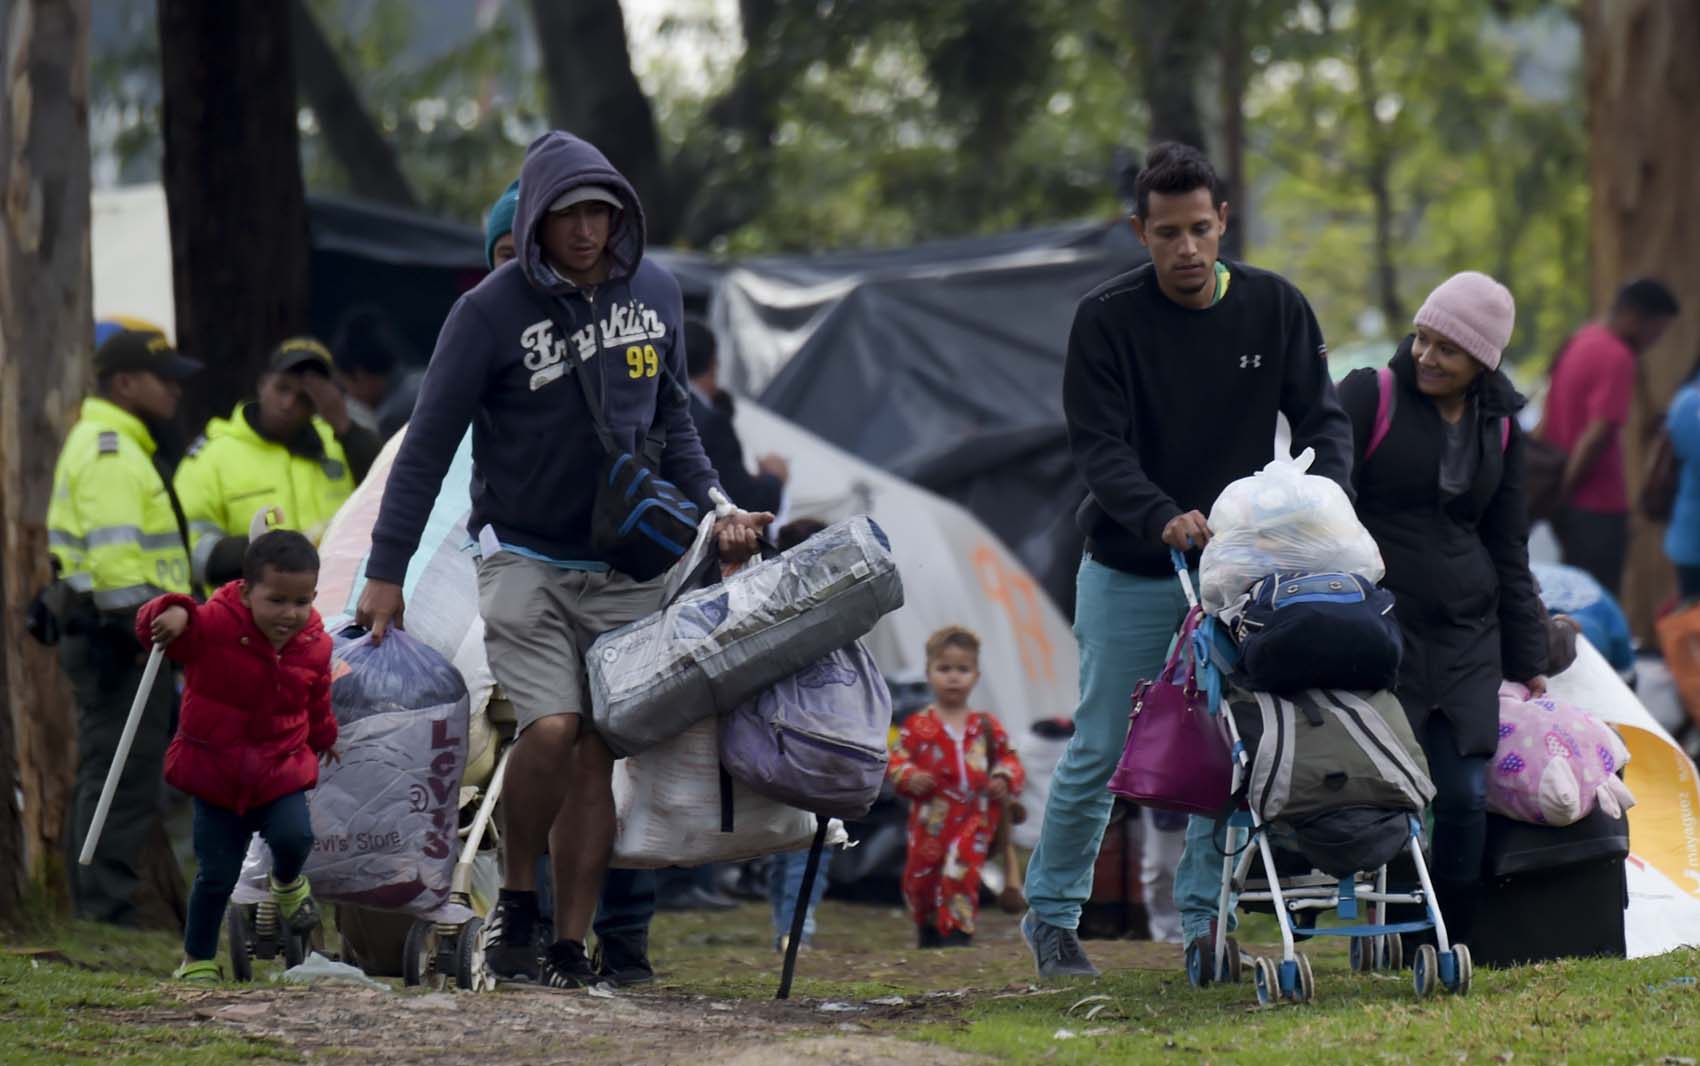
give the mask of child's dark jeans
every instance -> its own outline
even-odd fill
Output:
[[[235,886],[253,834],[259,832],[273,856],[272,876],[282,884],[295,882],[315,844],[305,792],[295,792],[242,814],[198,799],[194,799],[193,845],[197,861],[197,871],[190,897],[185,931],[185,953],[190,959],[205,960],[216,956],[225,908]]]

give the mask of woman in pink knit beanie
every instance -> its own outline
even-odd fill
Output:
[[[1546,619],[1527,560],[1528,522],[1523,484],[1524,438],[1514,418],[1524,401],[1499,368],[1516,319],[1510,291],[1486,275],[1470,272],[1451,276],[1430,294],[1414,318],[1415,327],[1384,370],[1356,370],[1342,381],[1339,396],[1355,427],[1357,511],[1381,549],[1406,646],[1396,692],[1426,753],[1435,787],[1431,871],[1451,942],[1468,941],[1481,882],[1485,842],[1487,769],[1498,742],[1498,689],[1506,677],[1543,692],[1548,664]]]

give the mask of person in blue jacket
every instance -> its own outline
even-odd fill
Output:
[[[1667,414],[1667,431],[1681,468],[1677,498],[1665,538],[1665,552],[1677,569],[1681,599],[1686,603],[1700,600],[1700,379],[1691,378],[1677,393]]]
[[[1635,654],[1627,619],[1618,603],[1602,585],[1585,570],[1560,564],[1531,562],[1531,570],[1536,580],[1540,597],[1555,624],[1574,623],[1574,630],[1600,652],[1627,683],[1632,683],[1635,675]],[[1549,664],[1552,674],[1561,671],[1557,665]]]

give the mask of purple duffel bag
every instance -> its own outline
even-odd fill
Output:
[[[859,642],[822,657],[803,670],[778,682],[722,717],[720,725],[720,758],[726,772],[763,796],[822,816],[853,820],[866,815],[880,793],[889,756],[888,737],[892,715],[889,689],[871,656]]]

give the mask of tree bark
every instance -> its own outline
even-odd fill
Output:
[[[592,142],[634,186],[643,204],[651,243],[671,241],[677,210],[669,198],[656,123],[649,103],[632,69],[620,0],[533,0],[529,3],[542,56],[550,123]]]
[[[1175,141],[1207,151],[1209,146],[1196,92],[1209,47],[1214,21],[1201,15],[1198,7],[1161,0],[1132,0],[1130,10],[1138,57],[1140,87],[1149,112],[1149,129],[1151,142]]]
[[[219,0],[159,0],[164,142],[163,171],[170,220],[178,347],[208,365],[186,388],[182,415],[185,425],[198,426],[211,414],[228,414],[238,400],[251,394],[272,346],[307,327],[308,318],[308,226],[299,156],[289,8],[282,4],[230,3]]]
[[[676,236],[690,247],[705,247],[756,217],[770,201],[777,103],[802,70],[817,58],[816,50],[799,49],[786,40],[779,0],[739,0],[743,48],[730,87],[706,111],[706,122],[693,134],[672,161],[669,177],[675,198]]]
[[[1248,51],[1243,20],[1230,12],[1226,18],[1219,50],[1220,82],[1219,97],[1222,151],[1222,165],[1219,169],[1224,185],[1224,196],[1230,206],[1230,222],[1222,243],[1221,253],[1235,260],[1243,257],[1250,219],[1249,202],[1246,193],[1244,161],[1245,129],[1243,104],[1245,92]]]
[[[1700,244],[1700,216],[1693,208],[1700,196],[1700,139],[1680,134],[1700,108],[1700,69],[1692,60],[1700,51],[1700,5],[1662,0],[1586,0],[1582,11],[1589,146],[1592,291],[1596,307],[1606,308],[1619,285],[1638,276],[1653,275],[1668,283],[1684,308],[1659,345],[1641,356],[1647,387],[1624,439],[1632,501],[1640,490],[1648,437],[1700,349],[1700,261],[1693,253]],[[1674,575],[1662,549],[1661,528],[1636,514],[1631,519],[1630,557],[1624,584],[1624,607],[1638,636],[1650,640],[1654,615],[1674,591]]]
[[[1366,141],[1370,151],[1364,176],[1373,200],[1374,226],[1375,297],[1386,319],[1387,329],[1397,335],[1407,321],[1400,298],[1394,228],[1394,207],[1391,179],[1395,151],[1390,133],[1381,123],[1376,114],[1376,105],[1380,96],[1375,79],[1374,58],[1360,27],[1353,45],[1360,98],[1361,119],[1366,125]]]
[[[65,902],[64,841],[75,755],[74,721],[69,692],[51,651],[26,634],[24,623],[28,604],[52,580],[45,524],[57,451],[90,378],[91,323],[89,142],[88,121],[90,0],[15,0],[0,4],[6,107],[0,110],[0,186],[4,223],[0,228],[0,529],[4,538],[0,559],[0,805],[0,924],[15,916],[33,887],[59,906]]]
[[[417,207],[417,200],[391,144],[369,114],[334,49],[309,10],[306,0],[291,0],[290,9],[292,40],[298,84],[324,133],[332,154],[347,174],[354,195],[411,209]]]

